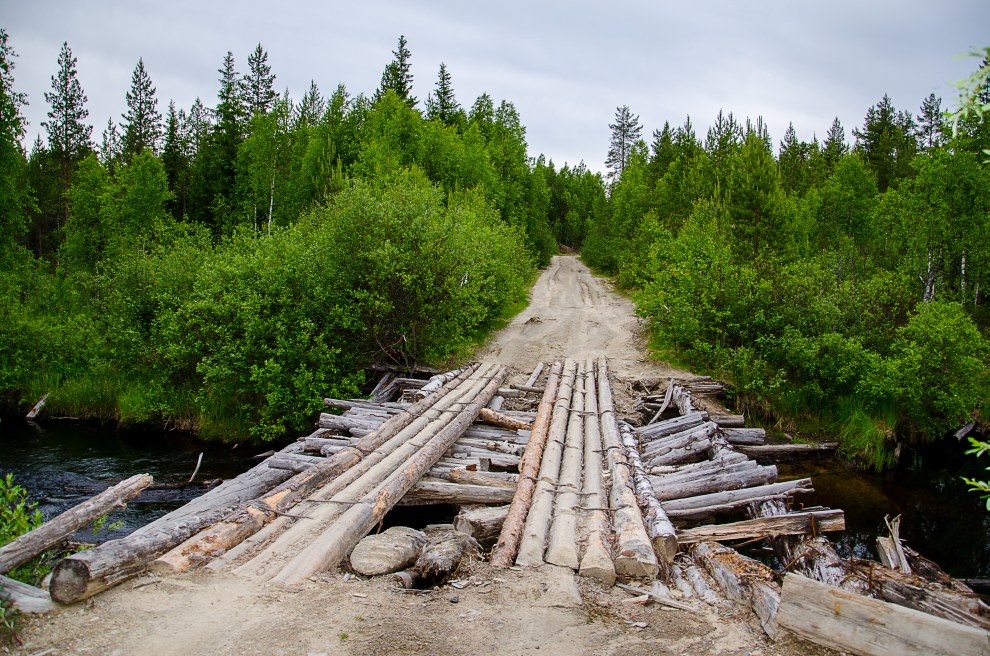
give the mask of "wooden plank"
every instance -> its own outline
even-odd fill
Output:
[[[844,513],[841,509],[796,513],[741,521],[729,523],[703,526],[683,530],[678,533],[679,544],[684,544],[710,540],[715,541],[771,537],[781,535],[797,535],[820,532],[845,530]]]
[[[778,615],[778,625],[820,645],[854,654],[868,656],[887,656],[891,654],[938,656],[990,656],[990,633],[889,603],[864,597],[820,583],[799,575],[789,573],[785,576]]]

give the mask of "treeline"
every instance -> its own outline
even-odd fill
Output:
[[[53,413],[182,426],[221,439],[273,438],[302,427],[326,395],[351,396],[362,382],[362,368],[378,360],[409,366],[457,358],[523,301],[536,266],[546,264],[560,242],[580,244],[591,216],[605,207],[604,182],[581,165],[561,168],[528,155],[524,127],[514,105],[481,94],[468,110],[458,103],[445,65],[422,107],[412,92],[411,54],[402,36],[373,96],[353,95],[341,84],[327,97],[313,84],[299,101],[276,91],[276,78],[260,45],[247,57],[248,72],[239,74],[232,52],[221,61],[216,102],[160,112],[150,73],[139,59],[120,122],[109,121],[96,145],[71,49],[63,44],[47,102],[46,136],[24,152],[23,95],[14,86],[15,52],[0,29],[2,90],[0,175],[0,393],[5,406],[22,405],[49,391]]]
[[[933,95],[924,101],[918,117],[895,108],[887,95],[867,112],[850,148],[843,127],[836,118],[823,141],[798,141],[792,125],[776,148],[761,120],[740,122],[731,114],[720,113],[702,141],[689,120],[675,129],[666,123],[646,146],[638,118],[625,106],[617,111],[609,159],[612,181],[607,210],[589,232],[582,254],[590,264],[617,275],[621,283],[633,289],[640,314],[649,320],[656,347],[667,356],[732,381],[742,409],[764,415],[786,431],[811,425],[842,437],[845,452],[882,468],[892,465],[904,447],[939,439],[972,419],[976,410],[985,421],[989,391],[986,291],[990,285],[990,175],[985,161],[990,147],[990,114],[969,113],[954,127],[941,111],[941,101]],[[978,102],[990,103],[990,84],[984,76]]]

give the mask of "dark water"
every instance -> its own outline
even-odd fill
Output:
[[[258,462],[250,458],[260,449],[201,444],[187,437],[160,432],[124,433],[107,427],[63,422],[28,423],[17,417],[3,417],[0,421],[0,477],[12,472],[16,483],[25,489],[47,519],[82,501],[103,489],[135,474],[148,473],[154,477],[154,485],[179,486],[188,481],[196,465],[199,453],[203,453],[203,461],[194,483],[234,477]],[[128,503],[127,508],[113,513],[108,520],[122,522],[120,528],[95,535],[88,531],[81,531],[75,536],[78,540],[94,542],[122,536],[180,506],[204,491],[204,486],[192,485],[184,489],[149,489]]]

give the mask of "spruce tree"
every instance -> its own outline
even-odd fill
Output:
[[[377,102],[387,91],[391,90],[411,108],[416,107],[417,99],[411,95],[413,79],[410,62],[411,54],[407,47],[407,43],[404,35],[400,35],[397,50],[393,51],[393,60],[388,64],[383,72],[380,85],[374,96],[374,101]]]
[[[785,191],[802,194],[807,190],[809,169],[810,151],[809,145],[797,139],[793,123],[790,123],[780,147],[778,162],[782,187]]]
[[[41,123],[47,129],[48,149],[60,161],[74,163],[87,155],[92,149],[91,139],[92,127],[84,122],[88,115],[85,104],[88,100],[77,77],[76,60],[66,42],[64,42],[58,59],[58,74],[51,78],[52,91],[44,93],[45,99],[49,104],[48,120]]]
[[[876,175],[879,192],[884,192],[901,178],[910,174],[910,163],[917,151],[914,121],[910,113],[896,111],[889,96],[885,94],[882,100],[876,105],[868,109],[863,130],[853,129],[856,140],[856,150],[860,152]]]
[[[632,154],[634,146],[641,136],[642,130],[638,115],[633,115],[626,104],[617,108],[614,123],[608,125],[611,130],[610,146],[605,164],[610,170],[607,177],[616,181],[620,178]]]
[[[247,108],[248,116],[268,113],[279,96],[274,89],[275,77],[268,62],[268,54],[259,43],[248,59],[248,72],[242,80],[242,88],[244,103]]]
[[[295,123],[297,127],[313,126],[320,122],[326,110],[326,102],[315,82],[311,80],[310,88],[304,95],[296,109]]]
[[[653,136],[649,166],[651,184],[655,186],[658,181],[663,177],[677,156],[677,149],[674,143],[674,133],[669,122],[665,122],[662,130],[654,130]]]
[[[126,96],[128,110],[122,117],[122,127],[124,132],[122,142],[122,152],[124,161],[128,162],[137,154],[145,150],[157,153],[162,130],[162,117],[157,108],[156,90],[145,68],[142,57],[136,66],[132,76],[132,85]]]
[[[431,120],[438,120],[447,125],[454,125],[460,108],[455,97],[451,82],[451,77],[444,63],[441,62],[435,92],[426,99],[426,117]]]
[[[186,150],[183,140],[182,128],[183,118],[176,110],[174,101],[170,101],[166,123],[165,137],[161,159],[165,171],[169,189],[172,195],[168,205],[174,218],[181,219],[185,212],[186,184],[188,169],[188,161],[186,157]]]
[[[825,167],[825,175],[830,176],[841,158],[849,151],[849,147],[846,141],[845,131],[838,117],[835,117],[828,133],[822,149],[822,153]]]
[[[121,157],[121,142],[117,126],[113,123],[112,118],[109,118],[105,129],[103,130],[99,150],[99,159],[109,174],[113,174],[118,163]]]
[[[941,146],[944,142],[945,127],[941,109],[941,100],[932,93],[922,104],[919,118],[918,133],[919,147],[922,152],[930,153]]]

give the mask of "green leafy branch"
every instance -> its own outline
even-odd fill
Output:
[[[985,481],[970,479],[963,476],[962,480],[971,487],[971,490],[980,493],[982,497],[986,499],[986,508],[990,512],[990,481]],[[967,451],[967,455],[974,455],[979,457],[990,450],[990,443],[978,440],[970,436],[969,440],[973,448]],[[986,467],[986,471],[990,472],[990,467]]]

